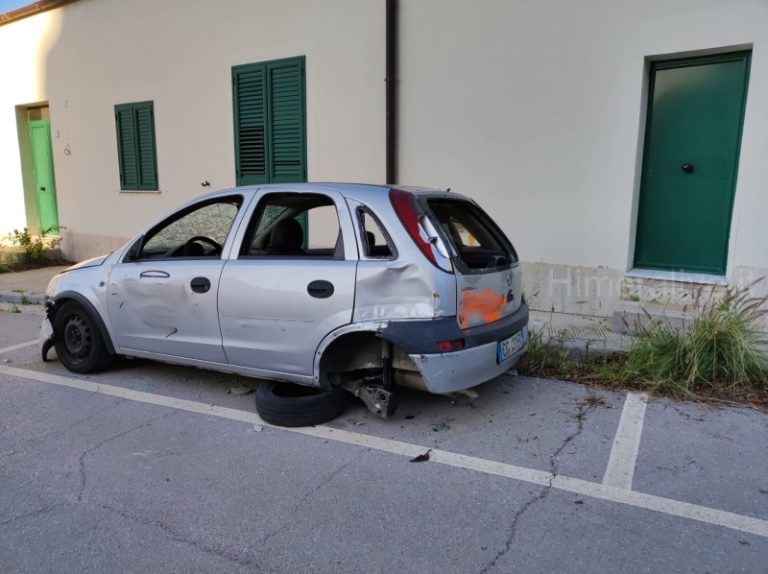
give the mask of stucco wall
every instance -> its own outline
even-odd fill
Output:
[[[25,181],[22,175],[23,168],[31,176],[29,164],[22,166],[21,147],[28,148],[28,135],[23,132],[21,142],[19,135],[17,106],[39,103],[47,99],[47,84],[44,71],[48,50],[57,42],[59,18],[55,12],[48,12],[33,18],[28,18],[0,28],[0,241],[14,228],[20,229],[27,225],[25,209]],[[34,189],[30,181],[26,193],[30,202],[34,202]],[[29,215],[35,214],[30,205]]]
[[[639,169],[643,138],[648,59],[665,55],[702,54],[726,48],[753,48],[751,73],[730,242],[728,275],[742,277],[743,267],[768,268],[768,86],[768,3],[760,0],[589,0],[576,3],[559,0],[511,1],[414,0],[402,2],[400,163],[402,180],[452,189],[475,196],[511,236],[524,261],[538,264],[527,267],[526,292],[553,295],[534,301],[538,308],[607,314],[618,296],[621,274],[632,266]],[[603,287],[610,295],[597,307],[590,288],[573,289],[563,296],[564,277]]]
[[[62,249],[76,260],[130,236],[177,205],[209,189],[224,188],[235,184],[231,66],[301,55],[306,56],[308,176],[310,180],[382,181],[384,177],[384,3],[377,0],[275,0],[211,2],[206,0],[82,0],[68,6],[0,28],[0,49],[20,53],[22,62],[14,63],[15,71],[35,68],[27,55],[46,22],[58,31],[39,51],[40,87],[22,76],[23,89],[2,90],[2,108],[42,100],[49,100],[61,225],[66,227]],[[155,123],[160,193],[120,193],[114,114],[114,104],[154,100]],[[3,168],[0,179],[3,198],[11,198],[13,215],[0,219],[0,229],[23,220],[20,173],[7,176]],[[1,150],[16,148],[15,157],[2,161],[20,172],[15,127],[9,131],[4,108],[0,126]],[[200,186],[207,179],[211,188]]]
[[[649,59],[710,53],[730,49],[752,48],[751,73],[728,258],[728,277],[739,283],[768,269],[768,64],[768,3],[761,0],[587,0],[576,4],[562,0],[400,0],[399,162],[401,183],[451,188],[477,198],[512,237],[526,265],[526,289],[534,307],[609,316],[619,299],[623,274],[632,265]],[[230,71],[233,65],[305,54],[309,180],[380,182],[384,179],[384,0],[229,0],[224,4],[201,0],[81,0],[66,7],[0,27],[3,85],[0,91],[0,233],[24,224],[25,212],[15,106],[50,101],[60,220],[66,226],[64,252],[76,260],[110,249],[176,205],[199,194],[206,179],[214,190],[235,184]],[[120,193],[113,112],[115,103],[154,100],[160,193]]]

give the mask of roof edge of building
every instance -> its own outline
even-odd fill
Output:
[[[0,26],[1,26],[47,11],[78,1],[79,0],[39,0],[30,4],[5,13],[0,13]]]

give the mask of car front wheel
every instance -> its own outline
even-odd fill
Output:
[[[80,304],[73,301],[68,301],[61,306],[56,313],[54,321],[54,342],[57,355],[62,364],[70,371],[83,374],[100,371],[109,367],[113,358],[107,348],[102,335],[89,313]]]

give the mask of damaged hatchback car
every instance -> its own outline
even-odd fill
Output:
[[[528,311],[521,289],[521,274],[516,252],[504,233],[474,201],[455,193],[433,189],[347,184],[276,184],[237,188],[208,194],[188,203],[109,255],[85,261],[52,278],[47,290],[47,314],[40,333],[44,359],[52,345],[60,361],[72,372],[85,373],[106,369],[116,356],[139,357],[276,381],[259,385],[256,396],[257,411],[267,423],[294,426],[317,424],[341,414],[352,394],[360,398],[371,411],[386,417],[392,414],[398,387],[410,387],[438,394],[472,388],[512,368],[526,348]]]

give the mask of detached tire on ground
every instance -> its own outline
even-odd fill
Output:
[[[256,409],[259,415],[265,422],[278,426],[291,427],[310,426],[324,423],[337,417],[345,411],[350,401],[349,393],[341,388],[326,389],[290,383],[274,382],[259,385],[255,394]]]
[[[70,371],[83,374],[96,372],[104,370],[110,366],[114,358],[107,348],[101,332],[88,311],[79,303],[72,301],[67,301],[57,310],[53,324],[54,332],[54,344],[59,361]]]

